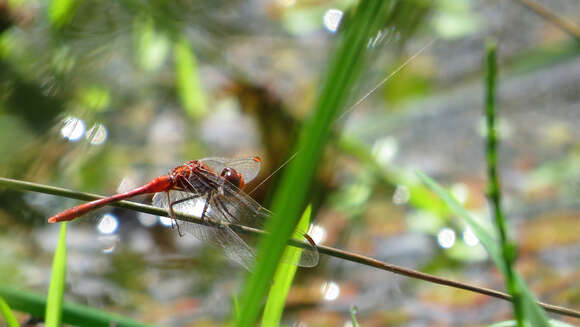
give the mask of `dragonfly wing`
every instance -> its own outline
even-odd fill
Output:
[[[314,267],[318,265],[319,259],[319,253],[317,249],[316,245],[312,239],[309,235],[302,231],[295,231],[292,239],[300,241],[308,245],[302,249],[301,255],[298,263],[292,262],[289,263],[296,264],[302,267]]]
[[[224,221],[258,229],[262,229],[266,219],[271,216],[271,212],[260,205],[248,195],[239,190],[232,187],[223,187],[223,195],[217,196],[212,200],[213,203],[212,208],[218,209],[216,218],[220,221]],[[304,267],[312,267],[318,265],[319,255],[316,245],[310,236],[304,231],[296,229],[292,237],[294,240],[301,241],[307,245],[302,250],[301,256],[299,260],[286,258],[282,258],[284,262]]]
[[[153,199],[153,205],[165,209],[169,209],[169,203],[173,203],[173,212],[182,213],[200,217],[205,203],[206,197],[202,196],[197,196],[193,193],[177,191],[169,191],[169,198],[166,193],[156,193]],[[190,234],[203,241],[209,241],[213,238],[214,228],[195,223],[182,220],[171,217],[175,222],[178,227],[180,232],[185,232]]]
[[[241,173],[244,179],[245,183],[248,183],[254,179],[258,174],[260,170],[261,166],[261,162],[259,158],[255,157],[252,158],[234,159],[218,157],[212,157],[199,160],[211,168],[217,175],[221,174],[222,170],[227,167],[232,168]]]
[[[224,250],[228,258],[249,270],[255,260],[255,256],[254,252],[230,227],[223,225],[205,225],[176,219],[176,224],[181,232],[184,232],[192,235],[199,239]],[[200,217],[207,200],[207,195],[201,196],[196,196],[190,192],[170,191],[169,196],[169,201],[166,193],[157,193],[153,199],[153,204],[159,207],[169,209],[169,203],[173,203],[173,210],[177,213],[185,213]],[[207,223],[216,222],[225,222],[223,215],[220,214],[210,205],[206,214]]]
[[[221,192],[215,195],[212,202],[212,208],[219,211],[218,219],[225,222],[243,225],[248,227],[261,229],[263,226],[266,218],[270,216],[271,213],[252,198],[231,184],[222,185]]]
[[[229,259],[241,265],[249,271],[255,261],[255,254],[253,249],[249,247],[247,243],[242,240],[229,226],[220,226],[215,228],[209,227],[206,227],[214,229],[214,234],[212,238],[211,243],[223,249]]]

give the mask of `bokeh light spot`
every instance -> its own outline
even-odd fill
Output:
[[[475,246],[479,244],[479,240],[477,237],[470,228],[467,228],[463,231],[462,236],[462,237],[466,245],[471,246]]]
[[[101,124],[95,124],[91,129],[87,132],[86,137],[90,144],[93,145],[97,146],[103,144],[107,139],[108,134],[105,126]]]
[[[456,236],[455,231],[450,228],[443,228],[438,232],[437,237],[438,244],[443,248],[450,248],[454,245],[456,240]]]
[[[329,281],[324,283],[321,288],[321,291],[323,295],[324,300],[328,301],[332,301],[336,299],[337,299],[340,294],[340,288],[338,284],[333,281]]]
[[[112,234],[117,230],[118,226],[118,221],[117,217],[111,214],[105,214],[100,220],[97,226],[98,231],[103,234]]]
[[[323,24],[326,29],[330,32],[332,33],[336,32],[340,24],[343,14],[343,12],[337,9],[330,9],[325,12],[325,13],[323,17]]]
[[[60,131],[62,136],[66,139],[73,142],[78,141],[84,135],[85,131],[85,125],[82,119],[69,116],[63,120],[63,126]]]
[[[309,229],[308,234],[316,244],[321,244],[326,238],[327,233],[326,232],[325,228],[319,225],[312,224]]]
[[[387,137],[380,139],[375,142],[372,148],[372,154],[375,156],[376,160],[385,165],[391,162],[394,158],[398,151],[398,144],[395,138],[391,137]]]
[[[167,217],[165,217],[159,216],[159,222],[164,226],[171,227],[173,223],[171,218]]]

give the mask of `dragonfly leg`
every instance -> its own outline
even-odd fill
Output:
[[[170,213],[173,219],[172,220],[172,227],[173,229],[174,223],[177,228],[179,236],[182,237],[185,235],[181,232],[179,224],[178,225],[177,220],[175,217],[173,206],[196,198],[199,198],[201,195],[196,194],[188,197],[171,202],[169,198],[169,193],[168,196],[168,200]],[[203,221],[203,214],[201,220]]]
[[[181,231],[179,225],[176,220],[175,215],[175,213],[173,209],[173,204],[175,204],[171,202],[169,192],[166,192],[167,198],[167,203],[169,204],[169,208],[171,219],[171,228],[173,229],[177,228],[178,234],[181,237],[185,236],[183,235]]]
[[[201,219],[204,224],[206,223],[205,218],[207,211],[209,207],[209,204],[212,198],[213,193],[214,192],[210,191],[207,196],[201,216]]]

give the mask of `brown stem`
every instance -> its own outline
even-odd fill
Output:
[[[555,25],[571,36],[580,41],[580,28],[574,24],[567,20],[562,18],[539,3],[535,1],[531,0],[520,0],[521,3],[528,8]]]

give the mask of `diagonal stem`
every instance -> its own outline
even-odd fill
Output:
[[[533,0],[520,0],[520,3],[528,8],[533,11],[540,16],[549,21],[559,28],[573,37],[577,40],[580,40],[580,28],[568,20],[560,17],[556,14],[548,9],[538,2]]]
[[[344,250],[322,245],[317,245],[317,249],[321,253],[334,257],[391,272],[397,274],[438,284],[474,292],[504,300],[512,301],[512,297],[505,293],[492,289],[481,287],[466,283],[451,280],[414,270],[395,265],[358,254]],[[87,201],[103,198],[103,196],[40,184],[0,177],[0,186],[4,186],[13,189],[24,190],[60,196]],[[170,216],[167,210],[152,206],[128,201],[120,201],[110,205],[113,206],[166,217]],[[580,312],[575,310],[541,302],[537,303],[546,310],[555,313],[580,319]],[[266,233],[262,230],[239,225],[220,222],[217,224],[223,224],[228,226],[237,232],[256,235],[262,235]],[[198,224],[202,224],[202,220],[198,217],[192,215],[188,215],[176,212],[174,217],[177,219]],[[309,248],[311,243],[290,239],[289,245],[305,248]]]

